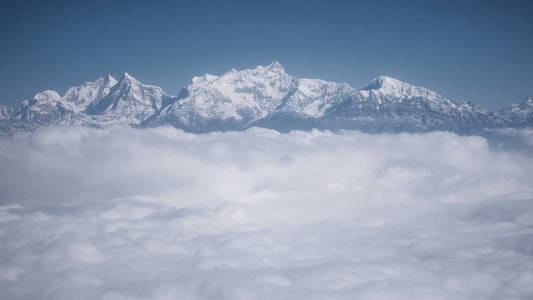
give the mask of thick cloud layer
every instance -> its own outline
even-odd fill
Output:
[[[356,132],[331,133],[315,131],[284,134],[262,129],[234,132],[193,135],[172,128],[138,129],[117,128],[110,130],[50,128],[33,133],[0,138],[0,299],[490,299],[532,299],[533,292],[533,157],[525,151],[493,150],[482,137],[461,137],[448,133],[369,135]]]

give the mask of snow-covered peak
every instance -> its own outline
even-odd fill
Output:
[[[35,103],[40,104],[55,104],[53,103],[61,102],[61,98],[57,92],[52,90],[47,90],[40,92],[35,95],[34,98]]]
[[[285,73],[285,71],[282,65],[282,64],[277,61],[274,61],[269,64],[270,65],[264,66],[257,66],[257,68],[261,69],[265,69],[269,71],[270,72],[281,73]]]
[[[117,84],[117,80],[110,75],[109,75],[99,78],[93,82],[87,82],[79,86],[69,88],[63,97],[64,101],[71,104],[73,111],[78,112],[85,110],[92,102],[98,101],[105,97],[109,92],[112,87]]]
[[[502,109],[502,112],[507,113],[522,114],[526,114],[533,113],[533,98],[529,97],[528,98],[519,104],[512,104]]]
[[[146,90],[155,91],[160,94],[168,95],[158,86],[150,85],[142,83],[126,71],[110,92],[112,93],[116,90],[120,90],[127,91],[135,93],[141,93]],[[136,95],[141,97],[143,95]]]
[[[123,84],[130,84],[128,85],[135,84],[140,84],[140,82],[127,72],[124,72],[122,76],[118,83],[118,84],[122,85]]]
[[[46,90],[36,94],[31,101],[24,100],[19,107],[11,111],[9,118],[23,128],[34,128],[48,125],[55,121],[60,119],[64,115],[72,112],[70,106],[63,103],[62,99],[57,92],[50,90]],[[16,122],[22,122],[20,124]]]
[[[143,84],[126,72],[117,83],[110,88],[104,97],[91,103],[84,112],[98,120],[107,123],[117,123],[138,124],[147,118],[151,116],[157,111],[170,102],[171,96],[167,95],[160,87]]]
[[[368,90],[389,89],[393,89],[403,87],[407,87],[410,85],[406,83],[391,77],[385,76],[381,76],[374,78],[371,82],[361,89],[364,90]]]
[[[286,74],[282,66],[278,62],[274,62],[266,66],[258,66],[253,69],[236,70],[234,69],[220,76],[207,74],[193,78],[192,84],[187,87],[190,96],[199,104],[207,101],[212,103],[206,103],[201,105],[216,105],[215,102],[224,101],[227,113],[236,116],[237,107],[228,108],[230,102],[237,106],[253,106],[258,103],[261,106],[273,106],[277,105],[287,92],[292,82],[293,78]]]
[[[161,87],[142,83],[130,74],[125,72],[121,78],[110,91],[110,93],[114,93],[118,90],[122,91],[122,93],[127,93],[132,95],[138,98],[149,97],[156,93],[159,97],[164,96],[169,96]]]
[[[288,76],[280,62],[274,61],[269,64],[265,66],[258,65],[255,69],[253,69],[254,72],[266,74],[268,76],[276,76],[274,75],[281,76]]]
[[[194,122],[201,122],[204,127],[212,120],[224,122],[240,122],[240,124],[247,124],[266,116],[282,104],[283,100],[298,84],[296,79],[288,75],[279,62],[273,62],[265,66],[258,66],[252,69],[238,70],[234,69],[219,76],[208,74],[201,76],[194,77],[191,84],[187,86],[185,96],[163,111],[157,118],[161,120],[172,120],[186,127],[200,126]]]
[[[204,84],[204,83],[212,81],[218,78],[219,77],[211,74],[207,74],[207,73],[202,76],[194,76],[192,79],[192,83],[193,85],[197,85]]]
[[[408,83],[386,76],[379,76],[371,81],[371,82],[360,90],[362,94],[368,97],[371,94],[383,97],[391,97],[399,99],[424,98],[430,100],[435,100],[443,97],[435,92],[425,88],[412,85]]]
[[[286,73],[282,65],[279,62],[275,61],[265,66],[259,65],[252,69],[238,70],[234,69],[219,76],[208,74],[193,77],[192,82],[188,87],[191,92],[198,88],[213,87],[217,86],[221,89],[223,85],[238,83],[243,84],[258,84],[271,83],[275,81],[291,80],[289,79],[293,78]]]
[[[497,114],[500,118],[502,123],[508,126],[512,127],[517,125],[524,126],[531,126],[533,123],[533,98],[529,97],[520,104],[512,104],[500,110]]]
[[[141,83],[127,72],[125,72],[120,79],[116,84],[109,92],[106,98],[112,97],[116,100],[120,100],[122,98],[127,98],[134,99],[138,100],[142,102],[141,97],[142,99],[143,93],[143,84]]]
[[[248,69],[238,70],[233,69],[229,72],[223,75],[233,76],[237,78],[240,77],[261,77],[267,79],[277,78],[290,77],[285,71],[282,65],[278,61],[274,61],[269,64],[264,66],[259,65],[252,69]]]
[[[457,130],[477,128],[484,126],[529,126],[533,121],[533,99],[529,98],[520,104],[512,105],[498,112],[490,112],[473,103],[452,101],[426,88],[415,86],[387,76],[377,77],[361,89],[353,89],[348,84],[331,82],[318,79],[298,78],[288,75],[280,63],[275,61],[267,65],[241,70],[234,69],[219,76],[210,74],[194,77],[191,83],[176,97],[166,94],[160,87],[143,84],[128,73],[124,73],[118,81],[110,75],[70,88],[62,98],[54,91],[44,91],[38,94],[30,101],[25,101],[16,109],[0,108],[0,119],[5,124],[27,128],[35,128],[52,124],[103,126],[118,123],[143,126],[171,125],[195,132],[206,132],[216,130],[244,129],[254,125],[285,130],[306,128],[347,129],[367,130],[373,132],[385,130]]]
[[[107,88],[111,88],[113,86],[118,82],[114,77],[109,74],[105,76],[97,79],[94,83],[98,86],[102,86]]]

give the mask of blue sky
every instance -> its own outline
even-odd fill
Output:
[[[0,11],[0,104],[14,105],[44,89],[53,89],[62,93],[69,87],[110,73],[117,77],[126,71],[145,83],[158,85],[174,95],[196,75],[207,73],[219,74],[234,68],[248,68],[275,60],[281,62],[289,74],[301,77],[319,78],[330,81],[346,82],[357,89],[378,75],[388,75],[413,84],[427,87],[453,99],[468,100],[494,108],[521,101],[533,93],[533,1],[233,1],[123,1],[3,1]]]

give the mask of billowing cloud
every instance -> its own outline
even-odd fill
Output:
[[[247,131],[193,135],[172,128],[140,129],[116,128],[103,130],[76,128],[49,128],[0,139],[0,299],[489,299],[530,299],[533,294],[533,157],[524,151],[495,149],[482,137],[464,137],[442,132],[421,134],[369,135],[357,132],[293,132],[286,134],[254,128]]]

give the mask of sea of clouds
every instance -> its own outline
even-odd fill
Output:
[[[418,134],[370,135],[350,131],[335,133],[316,131],[281,134],[271,130],[253,128],[247,131],[194,135],[173,128],[131,129],[45,128],[32,133],[22,133],[0,138],[0,299],[383,299],[533,299],[533,157],[529,151],[493,146],[486,138],[441,132]],[[532,146],[532,131],[513,132]]]

